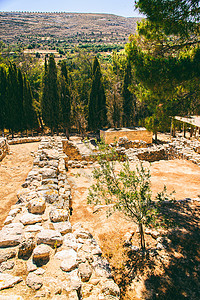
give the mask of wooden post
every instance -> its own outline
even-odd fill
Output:
[[[184,139],[186,136],[186,128],[184,123]]]
[[[194,136],[196,139],[196,133],[197,129],[195,125],[194,132]]]
[[[172,119],[171,117],[171,121],[170,132],[170,136],[172,136]]]

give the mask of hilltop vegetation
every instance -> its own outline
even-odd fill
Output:
[[[127,18],[119,16],[107,14],[54,13],[40,13],[18,12],[0,12],[0,25],[1,27],[0,40],[11,47],[13,45],[23,47],[30,49],[47,50],[58,50],[59,54],[63,54],[70,49],[76,46],[98,52],[102,50],[104,52],[122,48],[126,43],[130,35],[136,32],[137,21],[140,21],[140,18]]]

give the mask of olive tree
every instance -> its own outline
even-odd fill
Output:
[[[94,183],[89,190],[88,201],[89,204],[104,204],[109,205],[109,210],[111,213],[116,210],[120,211],[132,221],[139,226],[140,242],[142,250],[145,250],[144,226],[156,225],[158,213],[161,201],[168,199],[166,192],[166,186],[152,201],[151,180],[150,170],[141,163],[136,166],[135,170],[132,170],[130,166],[129,161],[124,158],[119,156],[114,147],[111,147],[102,142],[98,144],[100,152],[97,155],[98,167],[95,168],[93,172]],[[119,161],[120,168],[115,167]]]

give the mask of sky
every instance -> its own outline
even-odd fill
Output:
[[[0,11],[17,11],[50,12],[67,12],[90,13],[109,13],[121,16],[128,17],[137,17],[142,16],[135,10],[134,5],[134,0],[75,0],[0,0]]]

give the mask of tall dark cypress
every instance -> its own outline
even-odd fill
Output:
[[[11,132],[13,137],[13,135],[14,131],[18,131],[19,130],[18,117],[17,113],[18,111],[17,104],[18,106],[18,100],[19,90],[17,69],[15,64],[10,64],[8,72],[8,80],[7,99],[7,127]]]
[[[17,127],[16,129],[22,132],[24,129],[24,119],[23,102],[24,93],[23,90],[24,88],[23,83],[23,79],[22,74],[20,69],[18,67],[17,72],[17,81],[18,87],[18,99],[16,107],[17,121]]]
[[[66,63],[65,61],[62,61],[61,65],[61,69],[60,88],[60,112],[59,110],[60,116],[60,123],[63,128],[65,131],[66,136],[69,138],[70,123],[71,107],[71,96],[69,86],[69,81]]]
[[[48,76],[47,71],[48,73],[47,66],[47,59],[45,56],[44,72],[42,84],[42,94],[41,105],[42,117],[44,122],[50,118],[49,114],[49,110],[46,109],[48,105]]]
[[[61,72],[62,76],[64,76],[66,83],[69,84],[69,80],[67,66],[66,61],[63,60],[61,63]]]
[[[24,125],[26,130],[31,130],[37,127],[38,127],[38,123],[37,116],[35,110],[33,106],[33,98],[32,93],[29,82],[27,81],[26,76],[24,76],[23,81],[23,87],[24,85],[23,94],[23,101],[24,119]]]
[[[6,71],[4,67],[0,67],[0,129],[1,129],[3,134],[4,134],[4,130],[6,127],[6,114],[7,90],[7,76]]]
[[[88,124],[89,130],[97,131],[99,129],[105,126],[107,122],[107,117],[106,100],[104,88],[102,82],[102,76],[99,63],[97,58],[95,57],[93,65],[93,78],[92,85],[89,102],[88,120]]]
[[[132,82],[132,80],[131,65],[129,61],[128,60],[125,72],[123,85],[122,89],[123,105],[123,126],[129,127],[134,125],[135,121],[136,100],[136,98],[134,94],[130,92],[129,87]]]
[[[54,128],[56,130],[58,129],[59,121],[59,97],[58,90],[57,73],[57,69],[56,64],[54,58],[55,57],[51,54],[49,58],[48,65],[45,62],[45,71],[43,85],[42,107],[42,114],[43,120],[48,127],[50,128],[52,133],[53,133]]]

